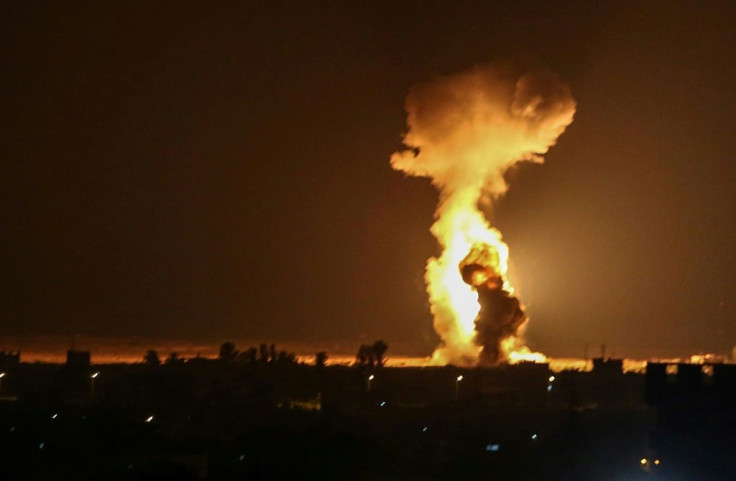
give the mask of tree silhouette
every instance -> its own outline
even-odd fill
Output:
[[[144,356],[144,364],[149,366],[154,367],[160,366],[161,362],[157,350],[148,350]]]
[[[326,362],[328,358],[328,354],[323,351],[321,351],[316,353],[315,358],[315,365],[318,369],[322,369],[326,366]]]
[[[271,344],[269,348],[269,363],[275,363],[278,359],[278,352],[277,352],[275,344]]]
[[[375,353],[372,345],[361,345],[356,356],[356,361],[359,367],[373,367],[375,364]]]
[[[239,353],[238,357],[238,361],[242,363],[249,364],[255,364],[258,360],[258,348],[252,347],[246,350]]]
[[[385,356],[388,346],[384,341],[379,340],[371,344],[365,344],[360,346],[356,357],[356,362],[359,367],[383,367],[386,361]]]
[[[230,363],[236,359],[238,353],[235,347],[234,343],[228,341],[223,343],[220,348],[219,353],[219,358],[222,362],[226,363]]]
[[[388,345],[382,340],[376,340],[373,345],[373,350],[375,358],[376,366],[379,367],[383,367],[385,363],[386,359],[384,358],[385,354],[388,349]]]
[[[268,363],[269,355],[268,348],[267,344],[263,343],[259,345],[259,360],[262,364],[266,364]]]
[[[166,357],[165,364],[168,365],[179,365],[184,363],[184,359],[180,358],[177,352],[171,352],[167,358]]]

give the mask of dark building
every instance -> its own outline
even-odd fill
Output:
[[[601,357],[599,358],[593,358],[593,373],[601,375],[618,375],[623,374],[623,359],[617,359],[605,358]]]
[[[736,397],[736,364],[717,364],[713,366],[713,388],[718,397],[727,401],[733,401]]]
[[[20,351],[15,352],[9,351],[0,351],[0,370],[11,370],[17,368],[20,363]]]
[[[91,361],[91,355],[89,351],[78,351],[69,349],[67,352],[66,364],[68,368],[73,369],[85,369],[90,367]]]
[[[651,451],[667,461],[669,473],[697,473],[701,479],[734,479],[734,471],[730,461],[736,457],[736,445],[732,442],[736,434],[736,412],[734,405],[736,390],[736,365],[720,364],[680,364],[648,363],[645,377],[647,400],[656,410],[656,425],[651,435]],[[692,474],[691,479],[697,477]]]

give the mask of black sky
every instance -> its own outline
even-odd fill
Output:
[[[417,352],[429,352],[435,343],[423,280],[424,263],[437,249],[429,231],[437,194],[426,180],[404,178],[387,164],[405,128],[404,98],[413,84],[491,60],[521,60],[547,66],[568,82],[579,105],[576,119],[542,166],[525,166],[510,174],[511,190],[492,215],[511,248],[514,279],[533,319],[528,335],[534,347],[555,355],[581,353],[583,342],[607,342],[621,353],[675,350],[729,350],[736,342],[736,162],[736,6],[731,2],[434,2],[22,2],[0,2],[0,335],[71,334],[219,339],[231,337],[358,342],[381,337]]]

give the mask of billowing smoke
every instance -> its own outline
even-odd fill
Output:
[[[426,278],[435,327],[443,342],[434,355],[436,361],[470,365],[479,362],[490,365],[523,357],[528,350],[520,339],[527,317],[507,278],[508,250],[499,231],[490,226],[479,204],[487,206],[507,190],[504,173],[520,161],[543,162],[543,156],[572,121],[575,110],[575,103],[568,88],[553,73],[537,70],[525,70],[516,67],[492,65],[478,67],[413,87],[407,97],[408,130],[403,139],[406,149],[392,155],[391,166],[412,176],[429,177],[441,193],[435,222],[431,229],[443,249],[442,254],[428,260]]]
[[[503,341],[516,335],[527,321],[527,317],[519,300],[504,288],[504,283],[501,275],[495,271],[495,259],[497,255],[493,247],[489,245],[481,244],[473,246],[468,256],[460,263],[460,271],[464,282],[474,288],[478,294],[478,301],[480,305],[480,310],[475,321],[475,343],[481,346],[479,362],[483,365],[495,365],[507,359],[504,351]]]

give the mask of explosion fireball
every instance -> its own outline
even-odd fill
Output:
[[[428,177],[441,193],[431,231],[442,249],[441,255],[428,259],[425,277],[435,328],[441,339],[441,344],[432,355],[435,362],[463,365],[493,365],[524,360],[543,360],[544,356],[528,349],[521,338],[528,318],[508,279],[509,251],[499,231],[491,226],[484,213],[508,188],[504,175],[514,165],[523,161],[542,163],[544,155],[572,121],[576,105],[569,90],[553,73],[537,70],[526,71],[516,67],[493,65],[478,67],[412,87],[406,101],[408,130],[403,139],[406,150],[394,153],[391,159],[392,167],[411,176]]]

